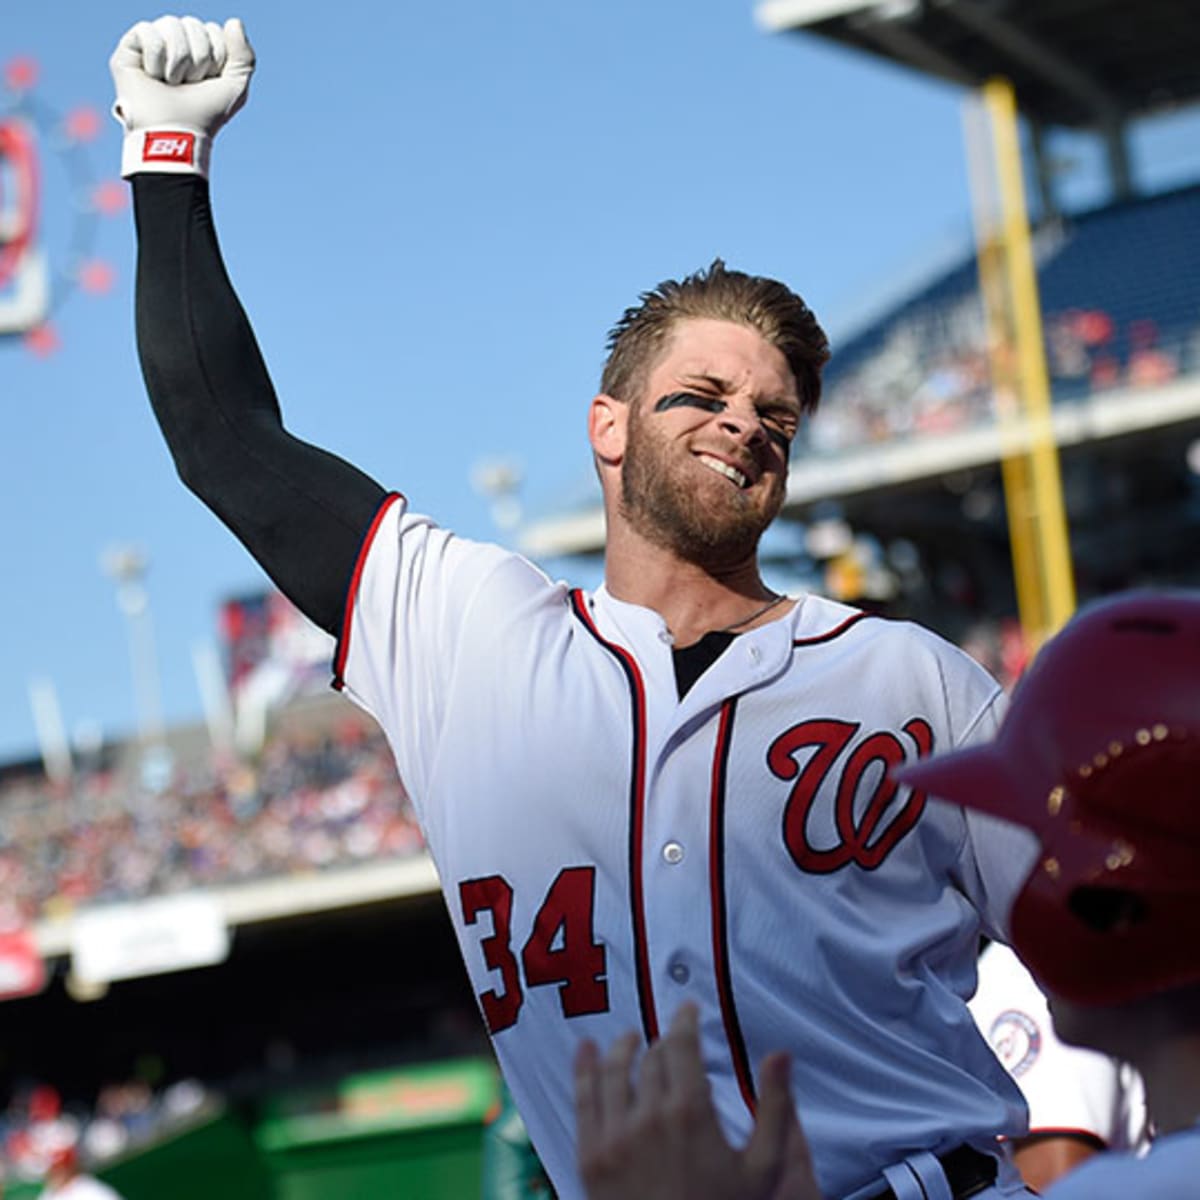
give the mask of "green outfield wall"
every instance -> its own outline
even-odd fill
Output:
[[[350,1076],[329,1086],[277,1093],[250,1106],[232,1106],[96,1173],[128,1200],[454,1200],[479,1196],[481,1188],[483,1122],[497,1098],[498,1080],[494,1065],[485,1059],[467,1059]],[[34,1200],[41,1187],[13,1182],[5,1193],[5,1200]]]

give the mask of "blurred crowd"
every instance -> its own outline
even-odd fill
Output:
[[[808,449],[818,454],[828,454],[911,436],[944,434],[991,422],[994,417],[992,370],[978,296],[972,293],[941,304],[904,313],[884,330],[881,342],[845,371],[832,370],[820,419],[809,427]],[[1044,328],[1051,390],[1055,402],[1067,402],[1118,388],[1154,388],[1184,374],[1200,372],[1200,323],[1182,337],[1164,338],[1149,316],[1120,322],[1099,306],[1047,314]]]
[[[164,1134],[210,1111],[217,1101],[196,1081],[184,1079],[156,1092],[146,1082],[130,1080],[101,1087],[92,1106],[65,1105],[56,1088],[42,1082],[16,1089],[7,1108],[0,1115],[0,1180],[41,1181],[54,1166],[68,1157],[97,1167],[160,1139]]]
[[[423,844],[384,737],[362,720],[347,718],[322,730],[270,736],[254,762],[223,760],[211,753],[168,768],[153,782],[119,769],[83,769],[67,782],[53,783],[40,773],[0,784],[0,922],[18,923],[61,914],[79,905],[174,893],[273,876],[308,872],[417,853]]]
[[[984,334],[983,315],[975,293],[904,313],[881,329],[878,341],[863,353],[848,356],[851,364],[842,369],[831,365],[820,419],[808,426],[809,448],[818,453],[831,453],[914,435],[944,433],[985,421],[992,413],[992,381]]]

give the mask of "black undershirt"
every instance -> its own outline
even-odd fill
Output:
[[[732,642],[736,635],[726,631],[714,631],[706,634],[697,642],[687,647],[675,649],[673,653],[674,668],[678,693],[681,700],[700,677],[720,656]]]

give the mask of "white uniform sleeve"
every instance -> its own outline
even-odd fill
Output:
[[[964,813],[980,889],[977,902],[985,934],[994,940],[1007,943],[1009,939],[1011,910],[1016,898],[1039,854],[1039,844],[1034,834],[1027,829],[985,814],[969,810]]]
[[[476,660],[489,628],[508,626],[529,605],[566,605],[566,588],[552,583],[528,561],[500,547],[464,539],[409,511],[403,497],[393,496],[381,509],[361,551],[347,600],[346,615],[335,663],[335,685],[375,717],[391,741],[403,781],[420,813],[426,791],[426,782],[440,742],[448,698],[455,687],[469,686],[480,665]]]
[[[1007,943],[1010,913],[1015,898],[1038,857],[1039,849],[1037,837],[1029,830],[973,810],[960,809],[965,826],[962,860],[962,886],[979,914],[984,932],[991,938]],[[944,667],[950,711],[967,710],[966,697],[978,691],[980,677],[993,687],[981,708],[975,700],[975,716],[964,728],[953,748],[960,749],[989,742],[993,739],[1007,709],[1007,697],[977,664],[969,661],[965,670],[953,671]]]
[[[980,958],[978,990],[970,1005],[973,1017],[990,1046],[1024,1092],[1030,1110],[1030,1134],[1060,1134],[1093,1140],[1107,1148],[1128,1148],[1145,1122],[1140,1082],[1129,1069],[1103,1055],[1063,1044],[1056,1037],[1045,997],[1015,954],[1008,947],[992,944]]]

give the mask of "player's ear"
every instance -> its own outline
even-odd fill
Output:
[[[594,397],[589,408],[588,427],[589,441],[600,465],[618,465],[624,456],[626,443],[629,410],[628,404],[602,393]]]

